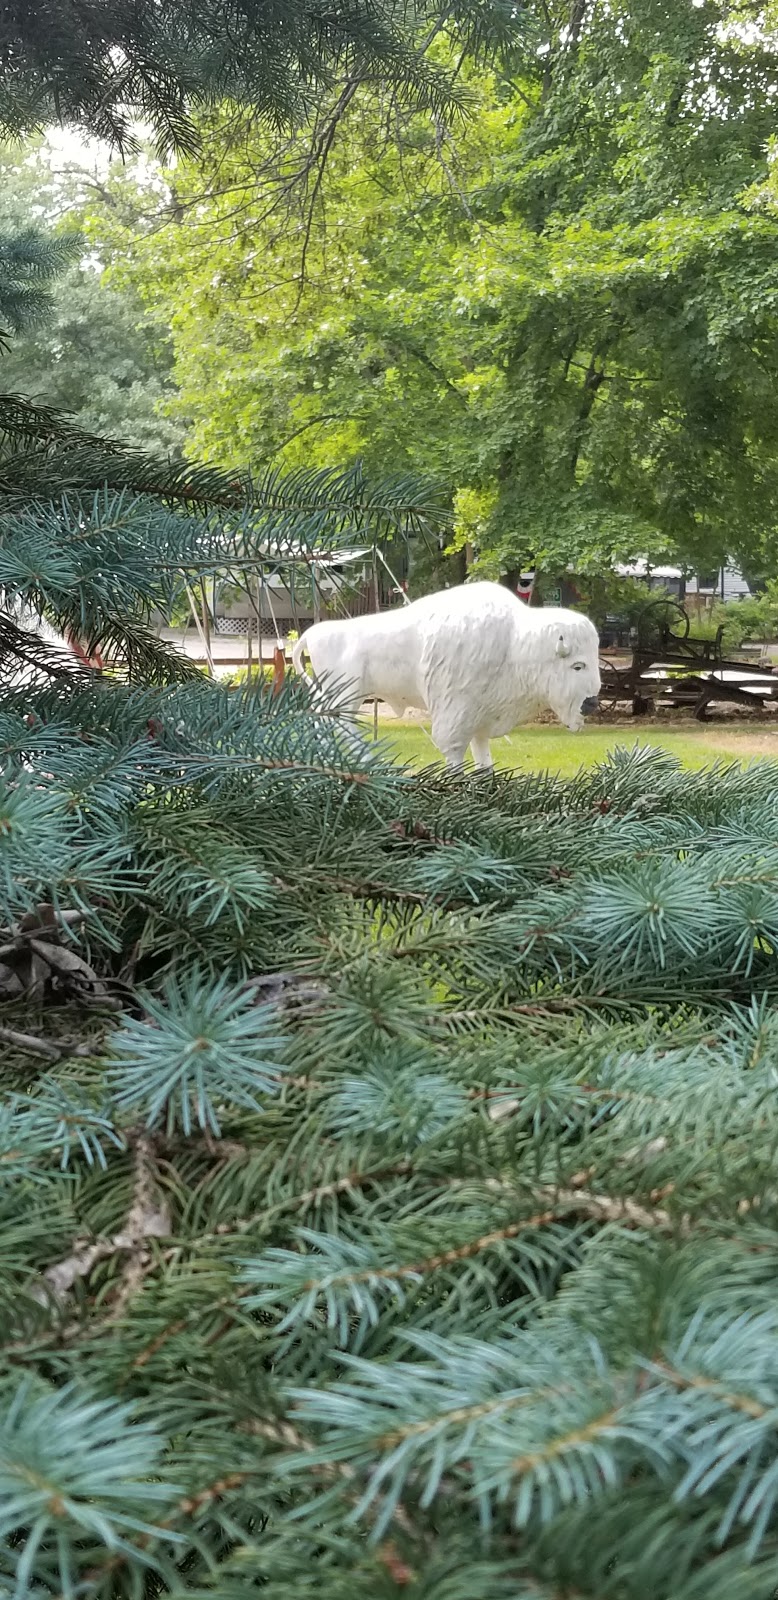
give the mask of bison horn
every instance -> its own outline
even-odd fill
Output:
[[[556,647],[556,651],[557,655],[564,658],[569,656],[571,652],[571,647],[565,643],[564,636],[560,634]]]

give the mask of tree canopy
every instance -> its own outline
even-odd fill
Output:
[[[91,217],[89,242],[77,230],[90,194],[105,194],[98,171],[57,155],[49,144],[37,142],[0,150],[0,225],[17,253],[32,229],[39,254],[46,251],[52,272],[44,295],[40,261],[31,280],[38,297],[32,319],[28,307],[3,353],[1,379],[5,389],[67,413],[78,426],[91,433],[120,438],[128,445],[164,455],[179,448],[184,428],[160,414],[159,404],[171,390],[172,352],[167,324],[148,310],[132,287],[107,286],[106,277],[108,258],[96,216]],[[0,261],[0,285],[14,281],[7,260]],[[117,181],[115,198],[111,190],[112,203],[120,203],[121,186]]]
[[[181,407],[193,421],[192,449],[216,461],[268,458],[309,463],[362,456],[373,468],[424,468],[438,474],[449,491],[461,539],[475,540],[487,571],[529,562],[588,571],[645,553],[708,568],[728,557],[769,568],[778,508],[778,356],[776,222],[766,194],[778,49],[770,32],[747,44],[721,5],[641,1],[625,5],[530,8],[509,62],[490,70],[460,66],[470,116],[461,125],[407,114],[385,138],[380,108],[366,90],[356,94],[297,209],[285,183],[303,158],[294,144],[279,162],[262,133],[224,114],[207,120],[207,165],[176,165],[153,232],[133,245],[132,280],[149,302],[169,310]]]

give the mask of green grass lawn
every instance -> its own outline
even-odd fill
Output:
[[[778,728],[761,731],[761,725],[722,726],[687,723],[678,729],[652,724],[641,727],[628,724],[591,726],[574,735],[561,726],[528,726],[491,743],[496,767],[529,770],[546,770],[564,775],[574,774],[579,768],[601,762],[616,746],[631,748],[636,744],[657,746],[675,755],[688,769],[699,769],[718,759],[747,760],[766,755],[778,755]],[[423,767],[441,759],[424,725],[405,720],[380,719],[378,736],[390,745],[400,761]],[[372,721],[360,722],[367,737],[372,738]]]

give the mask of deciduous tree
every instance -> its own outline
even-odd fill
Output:
[[[708,568],[731,556],[753,569],[768,564],[775,534],[778,425],[775,222],[769,205],[755,203],[768,177],[776,46],[768,33],[746,48],[721,6],[641,2],[627,6],[532,7],[515,41],[512,70],[462,70],[472,114],[461,127],[408,118],[392,143],[380,140],[381,110],[362,92],[348,109],[311,209],[279,210],[282,169],[267,174],[267,144],[255,133],[235,141],[228,122],[208,123],[209,180],[200,168],[176,169],[174,217],[135,258],[140,291],[170,307],[182,406],[192,415],[196,451],[222,462],[242,456],[311,462],[362,455],[373,467],[427,466],[446,481],[463,541],[470,538],[473,507],[486,570],[529,563],[588,571],[644,552]]]

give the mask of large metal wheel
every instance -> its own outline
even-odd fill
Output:
[[[683,606],[673,599],[665,597],[648,604],[641,613],[638,620],[638,644],[641,649],[661,648],[668,639],[685,640],[689,637],[690,620]]]

